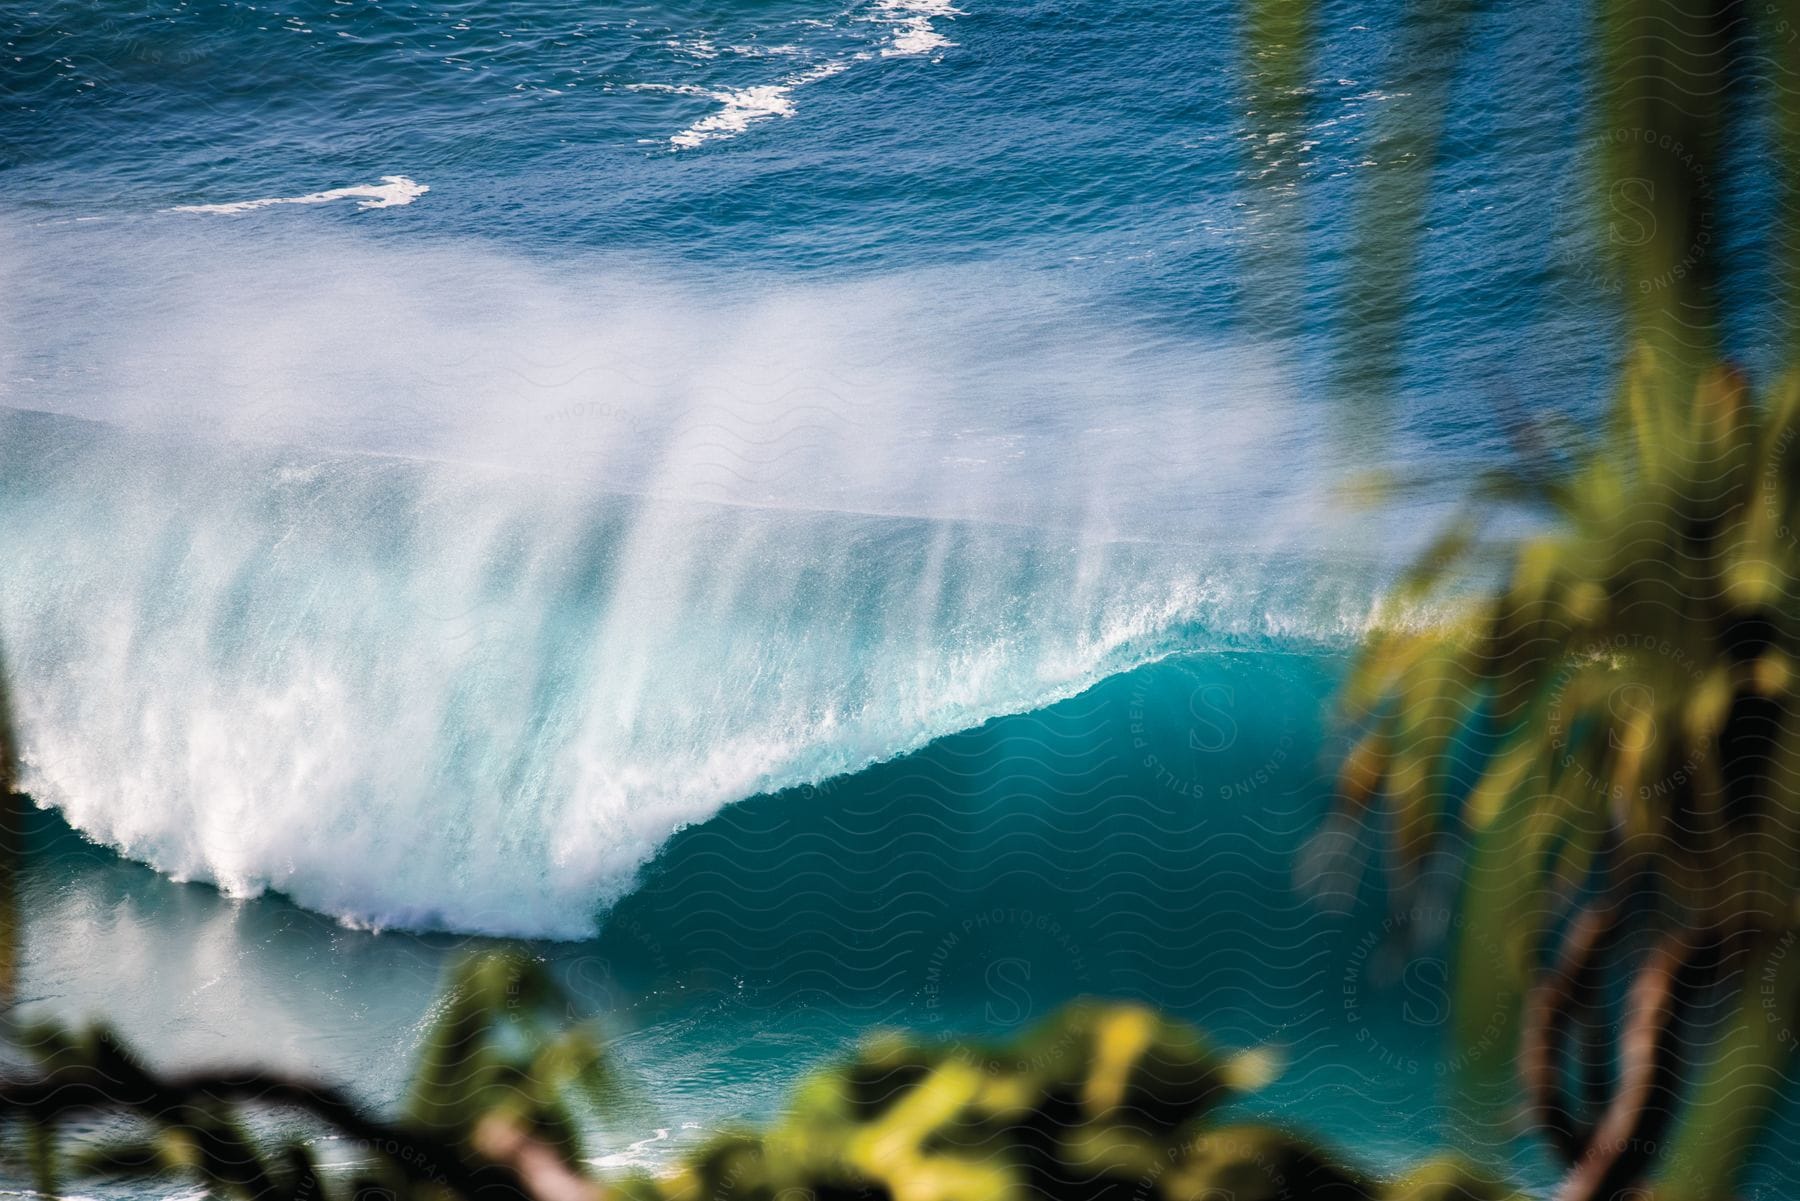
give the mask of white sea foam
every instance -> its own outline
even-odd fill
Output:
[[[839,18],[853,27],[874,28],[883,34],[880,42],[849,53],[841,53],[771,83],[725,88],[685,84],[645,83],[626,85],[631,90],[707,97],[722,107],[670,136],[667,143],[675,150],[692,150],[713,141],[733,137],[768,118],[794,116],[796,89],[843,72],[853,65],[880,59],[932,55],[955,45],[934,24],[964,14],[948,0],[876,0],[871,7],[857,7]],[[737,45],[729,48],[734,56],[752,59],[802,54],[799,45]],[[671,45],[685,54],[711,59],[720,56],[711,42],[699,37],[687,44],[677,39]],[[810,20],[799,23],[814,28],[841,32],[833,22]]]
[[[379,183],[343,187],[299,196],[266,198],[226,203],[176,206],[166,211],[187,213],[238,214],[280,205],[315,205],[350,199],[356,200],[358,209],[378,209],[408,205],[429,190],[429,186],[402,175],[382,176]]]
[[[656,1145],[671,1140],[671,1128],[655,1128],[650,1136],[630,1143],[624,1150],[605,1155],[587,1158],[584,1162],[591,1166],[605,1170],[615,1171],[625,1169],[661,1167],[668,1156],[660,1153]],[[684,1128],[691,1128],[692,1124],[684,1124]]]
[[[715,139],[735,136],[756,123],[774,117],[790,117],[795,113],[793,95],[797,88],[842,72],[848,64],[837,61],[828,61],[812,69],[788,76],[776,84],[724,90],[712,90],[692,85],[628,84],[630,90],[663,92],[707,97],[722,106],[719,111],[712,113],[670,137],[669,144],[675,149],[693,149]]]
[[[792,84],[782,84],[708,93],[723,108],[671,137],[670,144],[678,148],[696,148],[712,138],[731,136],[740,133],[755,122],[778,116],[789,117],[793,115]]]
[[[890,44],[882,52],[886,57],[925,55],[954,46],[934,25],[935,21],[963,15],[963,11],[955,7],[947,0],[881,0],[877,9],[897,25]]]

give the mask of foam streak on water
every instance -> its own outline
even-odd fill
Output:
[[[267,198],[225,203],[175,206],[168,211],[175,212],[233,215],[281,205],[317,205],[347,199],[356,199],[358,209],[380,209],[407,205],[431,189],[403,175],[384,175],[378,184],[359,185],[326,190],[298,196]]]
[[[806,16],[795,23],[803,45],[778,45],[771,49],[757,44],[730,47],[731,52],[760,67],[768,58],[797,58],[810,64],[782,75],[777,81],[719,87],[694,84],[636,83],[625,85],[629,91],[705,97],[722,106],[668,138],[670,148],[689,151],[711,142],[736,136],[767,117],[792,117],[796,110],[794,95],[798,88],[838,75],[856,65],[874,60],[935,54],[954,45],[933,24],[965,14],[946,0],[878,0],[870,7],[849,9],[828,20]],[[708,61],[719,59],[721,52],[708,38],[701,37],[675,40],[691,57]],[[868,28],[879,32],[873,45],[857,32]]]
[[[841,72],[848,64],[831,60],[814,68],[785,77],[781,83],[726,90],[712,90],[694,85],[679,86],[647,84],[631,85],[631,90],[647,92],[667,92],[684,95],[703,96],[721,105],[721,109],[699,120],[671,137],[668,144],[675,149],[693,149],[713,140],[741,134],[754,123],[773,117],[792,117],[795,110],[793,94],[797,88]]]

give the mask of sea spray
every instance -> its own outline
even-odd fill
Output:
[[[1308,582],[1302,567],[1140,543],[1102,543],[1026,527],[750,508],[616,495],[449,463],[174,441],[41,414],[0,414],[0,524],[11,569],[0,620],[12,643],[30,788],[82,830],[180,878],[211,880],[238,894],[276,887],[308,906],[360,923],[578,938],[672,832],[750,794],[829,779],[1003,713],[1034,708],[1172,650],[1259,644],[1303,618],[1328,637],[1355,622],[1359,595]]]
[[[1332,540],[1328,445],[1253,346],[1152,337],[1024,277],[931,273],[766,286],[587,255],[555,267],[464,241],[394,243],[177,213],[135,228],[60,227],[17,239],[6,278],[33,317],[6,353],[0,401],[16,410],[0,420],[0,550],[14,568],[0,603],[0,635],[14,652],[32,788],[85,832],[180,878],[212,881],[237,894],[272,888],[352,923],[580,937],[673,831],[754,793],[820,782],[1004,713],[1032,709],[1171,651],[1330,638],[1361,627],[1378,570]]]

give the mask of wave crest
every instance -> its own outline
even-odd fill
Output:
[[[729,506],[607,494],[469,467],[376,456],[206,446],[126,434],[70,418],[0,413],[0,516],[11,531],[12,571],[0,618],[13,641],[29,786],[83,831],[171,874],[248,895],[269,887],[352,923],[580,938],[670,834],[739,798],[848,773],[1005,712],[1036,708],[1176,648],[1264,641],[1306,608],[1292,568],[1257,569],[1147,544],[1097,542],[1028,527]]]

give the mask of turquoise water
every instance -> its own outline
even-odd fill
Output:
[[[1318,318],[1346,302],[1352,203],[1417,70],[1375,19],[1331,21],[1298,158],[1313,253],[1292,279],[1265,279],[1279,212],[1253,182],[1287,151],[1248,144],[1234,9],[1151,5],[1105,14],[1042,4],[960,8],[941,0],[880,0],[843,6],[704,4],[595,14],[563,6],[57,5],[9,16],[3,46],[15,63],[1,112],[4,342],[4,547],[19,569],[0,606],[19,689],[31,789],[85,833],[169,874],[246,895],[272,888],[353,925],[584,937],[674,831],[755,794],[822,783],[1004,714],[1030,712],[1173,652],[1343,645],[1362,629],[1380,584],[1428,535],[1469,473],[1506,455],[1513,424],[1536,411],[1596,408],[1611,342],[1580,260],[1583,157],[1552,110],[1583,98],[1577,15],[1558,8],[1480,27],[1475,51],[1532,83],[1455,106],[1420,282],[1432,301],[1391,404],[1327,405],[1328,323],[1264,329],[1246,287],[1293,285]],[[1417,485],[1378,513],[1345,500],[1345,482],[1378,465]]]
[[[804,1070],[875,1026],[896,1024],[940,1035],[1017,1031],[1064,999],[1094,993],[1150,999],[1202,1022],[1224,1043],[1275,1047],[1287,1066],[1256,1108],[1322,1131],[1378,1168],[1395,1169],[1460,1128],[1457,1097],[1446,1093],[1447,965],[1438,951],[1402,970],[1397,956],[1412,931],[1363,913],[1324,911],[1295,889],[1294,867],[1270,848],[1295,845],[1316,824],[1326,797],[1326,705],[1338,658],[1268,651],[1179,656],[1117,677],[1039,712],[998,719],[849,778],[753,798],[675,836],[592,941],[543,945],[578,1014],[601,1013],[630,1085],[628,1102],[594,1138],[606,1164],[655,1165],[722,1125],[770,1116]],[[73,1018],[100,1011],[170,1060],[257,1057],[346,1079],[373,1101],[398,1098],[446,960],[481,940],[349,930],[273,896],[233,903],[206,886],[175,884],[90,845],[46,815],[29,894],[36,916],[28,969],[37,1009]],[[1462,1146],[1542,1172],[1528,1150],[1487,1133]]]
[[[1379,590],[1525,418],[1596,413],[1614,349],[1607,280],[1586,225],[1584,12],[1536,2],[1476,25],[1476,72],[1456,89],[1422,244],[1419,306],[1396,395],[1349,409],[1326,402],[1332,315],[1349,296],[1352,215],[1395,107],[1417,86],[1386,6],[1331,6],[1305,134],[1289,146],[1253,140],[1232,5],[878,0],[631,4],[56,2],[0,13],[0,627],[15,682],[28,785],[46,812],[25,990],[43,1012],[107,1016],[168,1058],[271,1058],[396,1097],[448,955],[492,937],[529,938],[613,1031],[638,1099],[596,1136],[610,1162],[655,1164],[722,1124],[769,1115],[798,1073],[876,1024],[1005,1032],[1084,991],[1142,997],[1198,1020],[1227,1042],[1283,1047],[1289,1067],[1264,1103],[1387,1169],[1447,1140],[1544,1177],[1511,1132],[1465,1132],[1445,1091],[1443,909],[1436,903],[1382,923],[1375,872],[1317,880],[1303,851],[1323,809],[1335,745],[1328,696]],[[1255,182],[1286,154],[1298,156],[1309,257],[1269,277],[1281,211]],[[1416,485],[1381,512],[1352,504],[1341,483],[1380,464]],[[1252,318],[1255,286],[1295,289],[1304,320],[1275,330]]]

